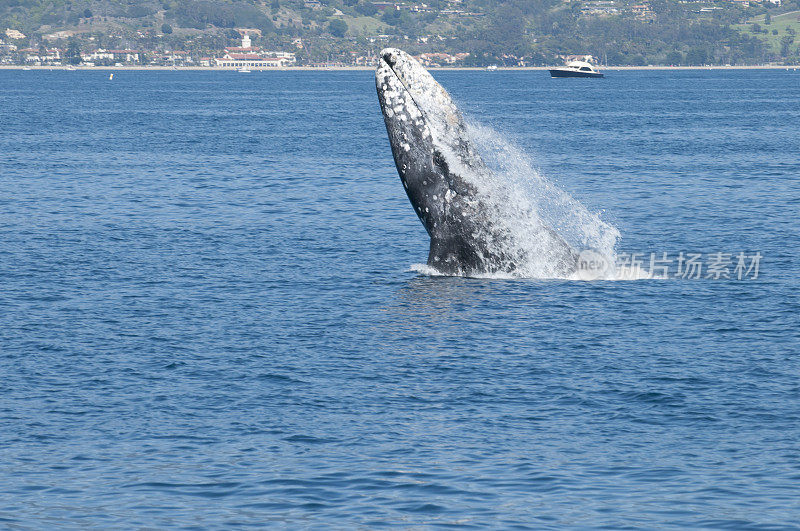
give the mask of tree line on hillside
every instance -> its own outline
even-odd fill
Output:
[[[444,17],[439,10],[454,7],[446,0],[426,0],[429,11],[415,12],[408,9],[379,8],[369,0],[322,0],[316,5],[299,0],[58,0],[0,0],[0,25],[34,31],[44,26],[51,28],[73,26],[86,21],[118,22],[129,28],[148,27],[163,34],[176,43],[193,37],[181,29],[201,30],[208,33],[243,27],[260,29],[266,42],[276,43],[300,36],[309,44],[303,53],[310,60],[365,51],[376,46],[362,28],[365,20],[371,20],[369,27],[394,36],[389,42],[408,48],[413,52],[470,52],[465,63],[478,66],[493,64],[551,64],[563,55],[589,53],[608,64],[664,64],[755,63],[800,57],[794,34],[781,35],[780,52],[773,51],[761,37],[767,30],[753,26],[751,31],[740,31],[734,26],[757,13],[769,11],[763,5],[745,10],[729,2],[719,3],[713,12],[700,13],[697,3],[674,0],[649,0],[650,14],[643,18],[622,10],[619,14],[601,17],[586,16],[583,2],[556,0],[465,0],[456,7],[471,14]],[[780,11],[800,9],[800,0],[787,0]]]

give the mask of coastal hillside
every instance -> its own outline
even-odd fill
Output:
[[[20,48],[58,47],[86,54],[99,47],[153,51],[179,50],[197,56],[214,56],[222,49],[236,45],[246,33],[257,47],[293,52],[298,64],[366,64],[382,46],[397,45],[415,54],[425,54],[429,64],[475,66],[494,64],[507,66],[556,64],[569,55],[592,55],[597,62],[612,65],[679,65],[792,63],[800,61],[800,48],[795,34],[800,28],[800,0],[745,1],[611,0],[570,1],[554,0],[427,0],[423,2],[375,2],[364,0],[143,0],[0,0],[0,30],[8,29],[2,38]]]

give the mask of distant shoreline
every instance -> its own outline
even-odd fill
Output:
[[[800,65],[745,65],[723,66],[618,66],[602,67],[602,71],[641,70],[719,70],[798,69]],[[162,66],[74,66],[71,70],[80,71],[230,71],[235,72],[238,68],[187,66],[176,67]],[[291,67],[255,69],[251,72],[290,71],[372,71],[375,67],[367,66],[340,66],[322,67],[296,66]],[[44,66],[0,65],[0,70],[70,70],[69,66]],[[485,71],[486,67],[430,67],[429,70],[444,71]],[[498,67],[497,71],[542,71],[554,67],[535,66],[537,67]]]

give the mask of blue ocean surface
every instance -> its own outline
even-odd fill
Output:
[[[723,278],[611,281],[440,277],[423,274],[413,267],[427,259],[428,237],[408,202],[394,166],[370,72],[117,72],[112,82],[104,71],[0,71],[0,528],[425,528],[793,528],[800,522],[800,251],[800,72],[779,70],[608,71],[605,80],[552,79],[542,71],[433,72],[469,117],[494,129],[529,155],[540,173],[620,231],[619,252],[762,255],[757,276]]]

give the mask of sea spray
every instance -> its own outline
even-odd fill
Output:
[[[490,127],[471,120],[465,122],[470,143],[486,165],[488,171],[460,171],[460,175],[474,187],[477,192],[475,201],[480,201],[480,211],[491,218],[487,226],[492,226],[492,232],[502,237],[487,238],[492,254],[507,257],[513,262],[513,267],[505,268],[501,277],[589,279],[576,273],[565,277],[553,265],[558,256],[561,240],[566,241],[577,253],[589,249],[596,255],[604,258],[610,266],[594,278],[612,279],[616,276],[613,265],[615,261],[615,247],[620,237],[619,231],[549,180],[538,171],[528,155],[505,136]]]

